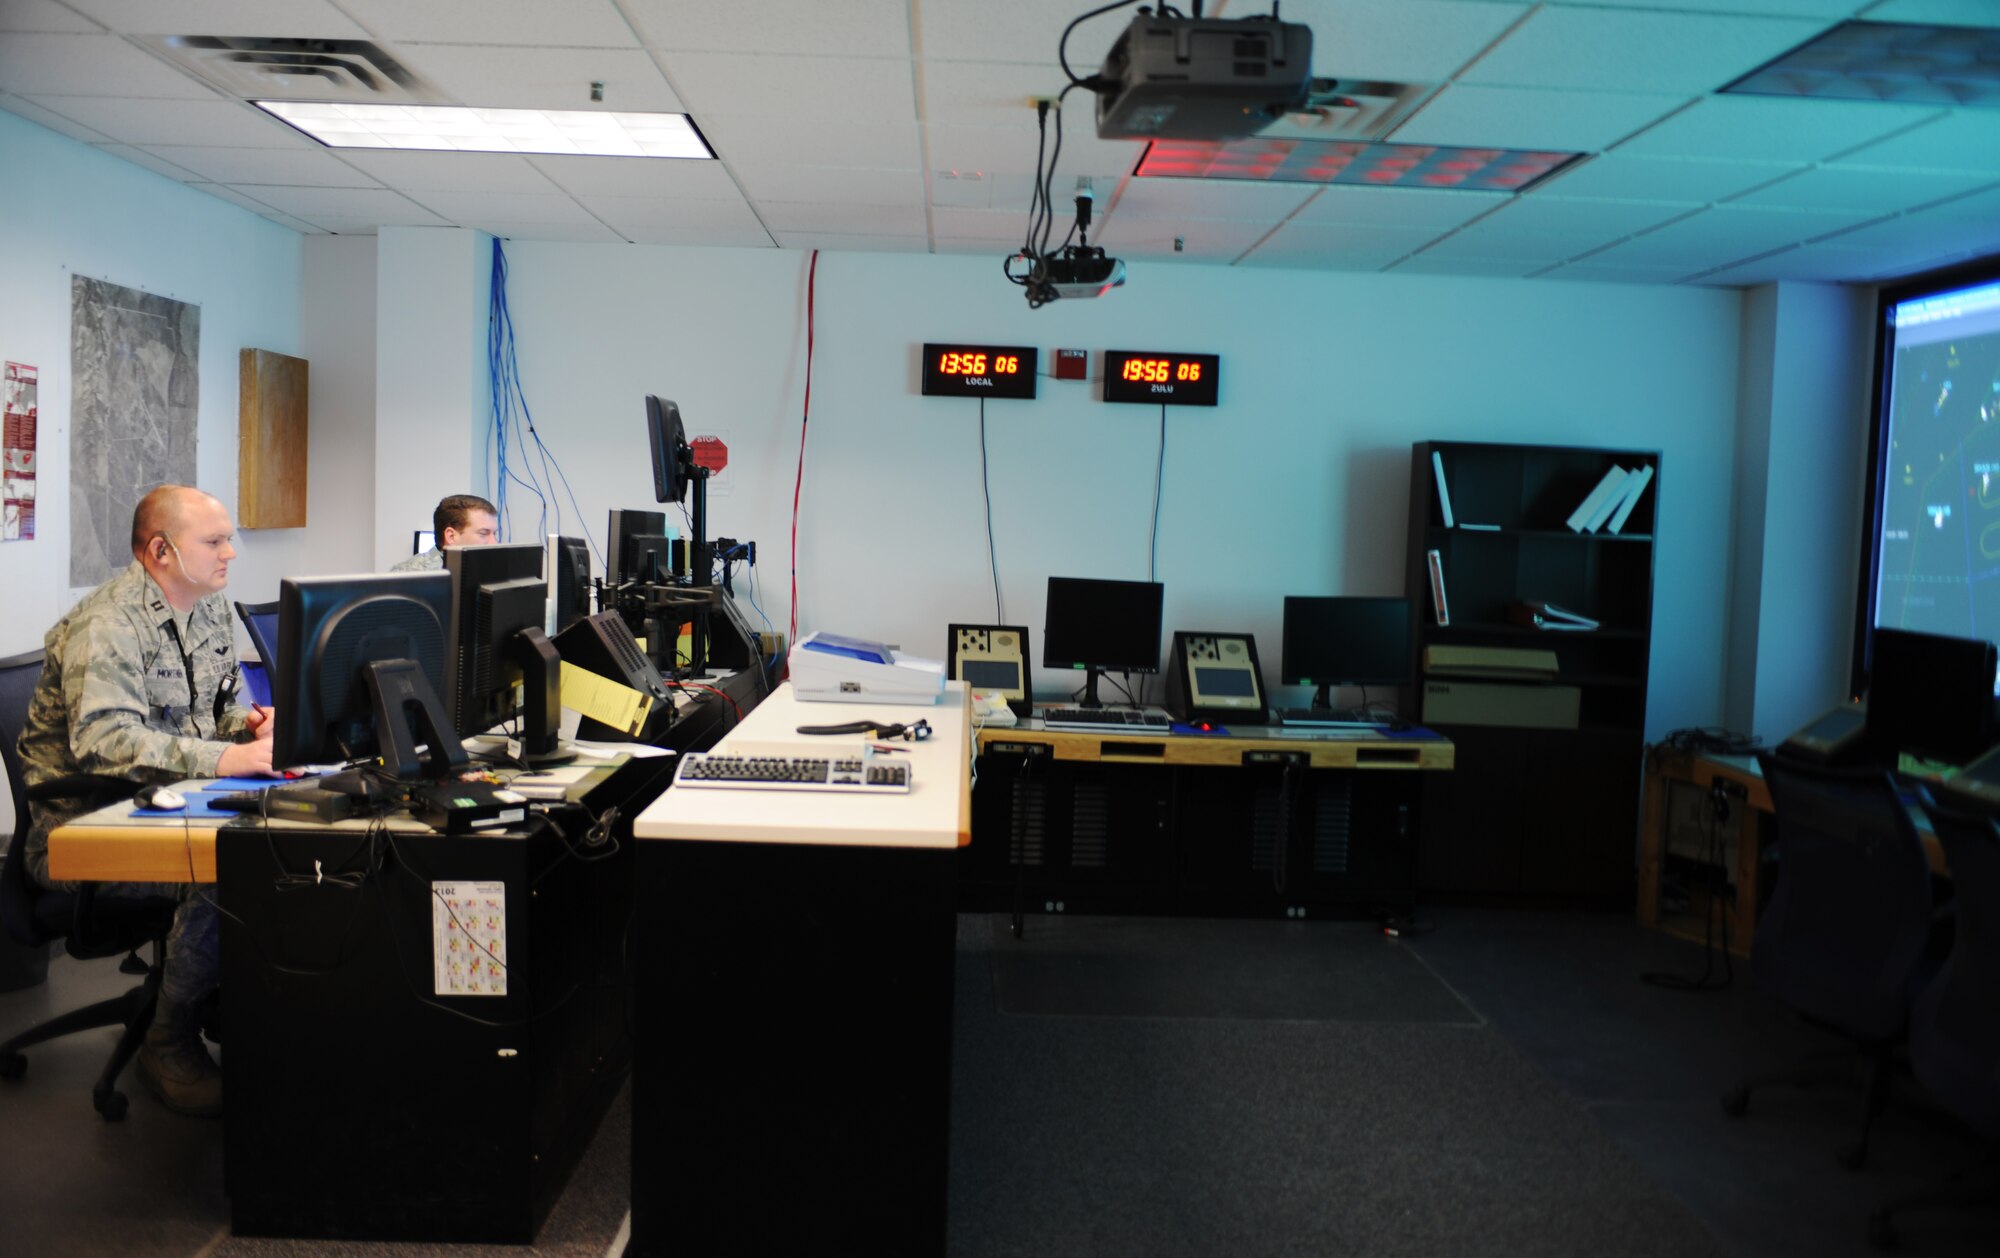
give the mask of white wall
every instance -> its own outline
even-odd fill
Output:
[[[1283,594],[1400,592],[1410,443],[1428,438],[1657,448],[1663,452],[1649,733],[1715,721],[1722,706],[1740,303],[1734,291],[1137,265],[1124,291],[1031,312],[991,258],[824,254],[819,262],[811,422],[799,532],[799,632],[832,627],[941,655],[945,623],[994,615],[980,486],[977,403],[918,396],[918,349],[926,339],[1038,345],[1048,371],[1056,348],[1118,348],[1220,352],[1223,406],[1170,410],[1157,577],[1167,584],[1167,627],[1251,628],[1274,666]],[[652,506],[640,401],[649,392],[678,400],[691,433],[718,432],[733,448],[727,487],[712,499],[711,534],[758,540],[763,608],[782,630],[788,615],[787,544],[802,402],[807,254],[512,242],[510,288],[524,390],[600,547],[608,508]],[[1043,379],[1037,401],[987,403],[988,454],[1005,617],[1039,632],[1046,575],[1146,577],[1160,418],[1157,408],[1101,404],[1096,385]],[[380,268],[379,309],[436,302],[415,266]],[[543,532],[529,497],[516,486],[510,498],[516,536]],[[577,515],[564,501],[562,527],[574,532]]]
[[[309,361],[308,531],[314,541],[305,559],[314,573],[366,571],[374,567],[374,536],[377,330],[375,281],[377,242],[372,236],[317,236],[303,237],[302,290],[300,321],[301,355]],[[270,589],[242,593],[246,601],[268,601],[278,594],[274,583]]]
[[[34,649],[74,596],[68,588],[71,276],[81,274],[201,306],[197,455],[198,483],[234,508],[237,499],[238,351],[246,346],[299,354],[300,238],[295,232],[0,110],[0,158],[7,179],[0,212],[0,357],[39,367],[38,539],[0,544],[0,588],[8,591],[0,627],[0,655]],[[231,576],[233,591],[275,590],[278,576],[302,564],[312,530],[269,530],[243,534]]]

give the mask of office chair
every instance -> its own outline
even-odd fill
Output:
[[[110,1026],[124,1027],[116,1048],[93,1088],[93,1105],[106,1121],[119,1121],[127,1111],[127,1097],[115,1087],[118,1077],[140,1047],[156,1005],[166,938],[177,904],[171,896],[96,896],[90,883],[75,892],[46,889],[28,876],[25,853],[30,798],[75,798],[99,794],[108,799],[131,793],[134,783],[80,774],[28,790],[16,745],[43,662],[41,650],[0,660],[0,749],[13,802],[15,826],[0,874],[0,923],[21,945],[38,947],[60,938],[71,956],[86,960],[128,953],[120,971],[145,977],[126,994],[63,1014],[0,1043],[0,1079],[19,1080],[28,1066],[21,1049],[78,1031]],[[139,960],[138,949],[151,944],[151,964]]]
[[[1919,797],[1944,850],[1953,877],[1956,926],[1952,949],[1938,975],[1921,991],[1912,1010],[1909,1031],[1910,1064],[1919,1081],[1936,1100],[2000,1152],[2000,827],[1992,818],[1940,804],[1925,790]],[[1894,1216],[1908,1210],[1952,1205],[2000,1208],[2000,1159],[1959,1173],[1937,1186],[1883,1204],[1870,1215],[1869,1239],[1880,1248],[1895,1245]]]
[[[1864,1163],[1873,1122],[1887,1101],[1892,1050],[1906,1032],[1910,1002],[1932,925],[1930,870],[1914,822],[1886,771],[1831,769],[1760,753],[1758,759],[1772,798],[1777,825],[1777,884],[1770,904],[1760,915],[1750,954],[1755,984],[1809,1021],[1853,1040],[1869,1067],[1857,1140],[1839,1152],[1840,1164],[1851,1169]],[[1750,1080],[1723,1097],[1724,1111],[1740,1117],[1747,1109],[1751,1091],[1775,1083],[1807,1084],[1825,1073],[1823,1055],[1782,1073]]]
[[[264,603],[248,603],[237,601],[232,604],[267,673],[274,674],[277,664],[277,652],[276,645],[279,603],[275,601]]]

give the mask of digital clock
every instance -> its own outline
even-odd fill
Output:
[[[1212,406],[1218,405],[1219,355],[1124,351],[1105,351],[1104,400],[1110,402]]]
[[[922,394],[926,396],[1028,398],[1036,397],[1038,350],[1032,347],[943,344],[926,344],[923,348]]]

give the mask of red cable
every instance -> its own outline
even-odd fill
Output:
[[[809,267],[807,316],[808,322],[804,401],[801,425],[800,442],[791,526],[791,607],[787,652],[797,639],[798,608],[797,597],[797,547],[799,508],[802,485],[806,435],[810,414],[810,391],[814,341],[815,290],[818,249],[812,251]],[[788,658],[785,671],[788,676]]]
[[[691,681],[684,681],[675,683],[683,689],[690,688],[711,692],[728,702],[735,712],[738,723],[742,722],[743,714],[739,704],[732,697],[722,690],[712,685]]]

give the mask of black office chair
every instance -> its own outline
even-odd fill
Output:
[[[1840,1151],[1840,1164],[1855,1169],[1865,1160],[1871,1128],[1888,1098],[1892,1051],[1906,1033],[1910,1003],[1932,927],[1931,873],[1913,819],[1901,802],[1894,780],[1883,770],[1833,770],[1761,753],[1757,756],[1772,798],[1777,826],[1777,885],[1769,904],[1759,916],[1750,963],[1757,985],[1809,1021],[1838,1032],[1854,1042],[1869,1066],[1858,1139]],[[1743,1115],[1753,1090],[1777,1083],[1805,1084],[1826,1075],[1824,1054],[1785,1072],[1748,1081],[1722,1098],[1727,1113]]]
[[[279,607],[279,602],[249,603],[236,601],[233,607],[268,674],[275,674],[277,663],[276,642]]]
[[[28,1065],[21,1049],[71,1033],[106,1026],[123,1026],[117,1046],[93,1088],[93,1104],[107,1122],[122,1119],[128,1098],[115,1087],[119,1076],[140,1047],[155,1010],[166,938],[176,912],[176,901],[168,896],[98,897],[89,883],[76,892],[50,890],[35,883],[27,874],[25,853],[30,797],[16,745],[43,662],[41,651],[0,660],[0,748],[13,801],[15,827],[0,875],[0,923],[21,945],[38,947],[60,938],[73,957],[89,959],[128,954],[120,970],[144,979],[126,994],[57,1016],[0,1044],[0,1079],[19,1080]],[[83,774],[35,788],[32,798],[100,798],[107,802],[132,791],[135,784]],[[139,959],[138,949],[151,944],[151,964]]]
[[[1952,871],[1956,923],[1952,950],[1938,974],[1920,993],[1912,1011],[1909,1032],[1910,1063],[1919,1081],[1935,1099],[2000,1151],[2000,826],[1991,818],[1943,805],[1926,792],[1919,795]],[[2000,1208],[2000,1161],[1957,1174],[1940,1185],[1881,1205],[1869,1218],[1869,1239],[1882,1248],[1895,1244],[1894,1216],[1907,1210],[1951,1205]]]

